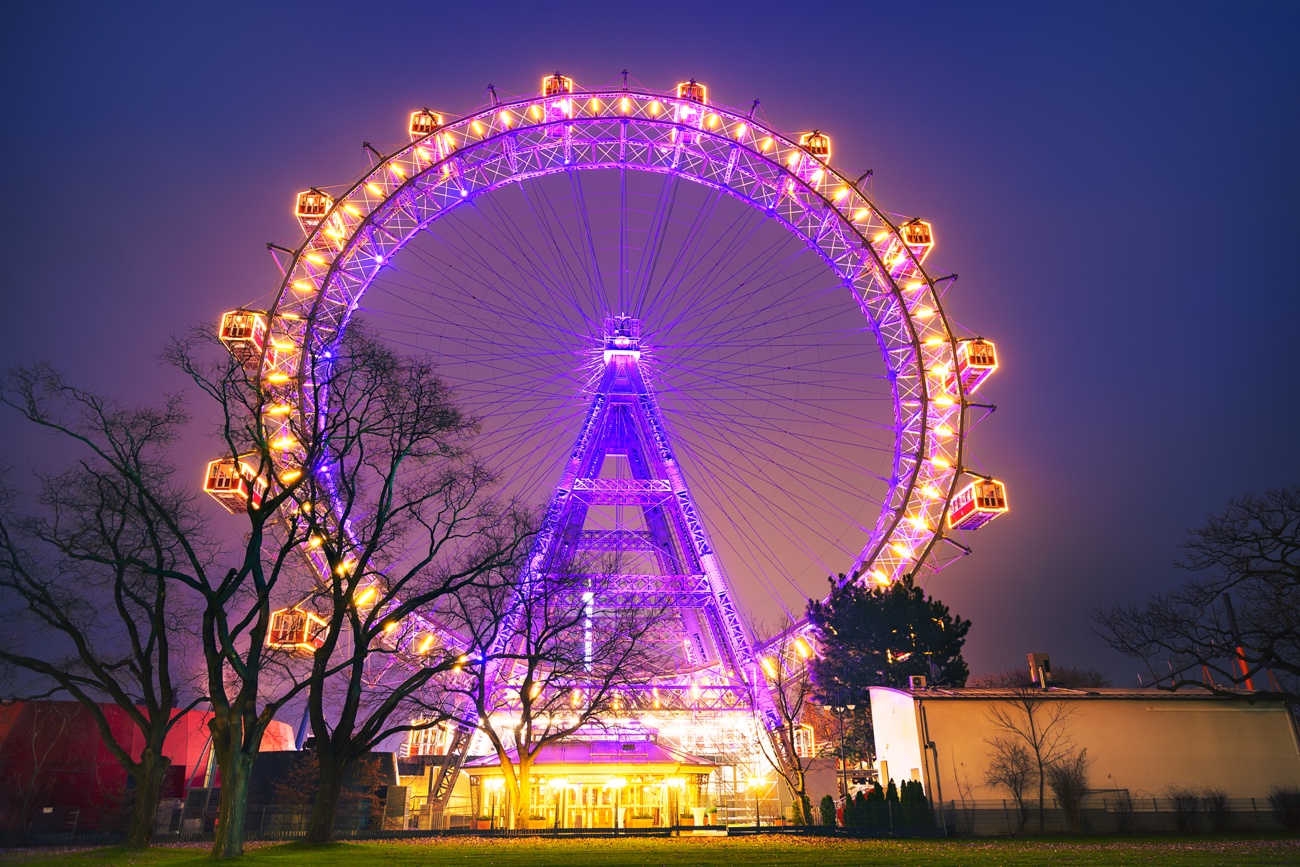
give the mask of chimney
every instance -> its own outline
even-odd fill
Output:
[[[1029,653],[1027,657],[1029,666],[1031,681],[1042,689],[1047,689],[1051,678],[1051,672],[1050,657],[1048,653],[1041,652],[1039,653]]]

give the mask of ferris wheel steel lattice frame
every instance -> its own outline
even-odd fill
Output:
[[[745,112],[706,102],[703,87],[690,81],[671,94],[628,88],[575,92],[571,79],[549,76],[540,95],[497,102],[449,122],[427,110],[411,114],[411,143],[381,159],[337,198],[314,188],[299,195],[298,216],[306,235],[287,267],[273,304],[259,323],[265,332],[253,362],[271,404],[289,404],[290,414],[261,419],[269,443],[277,429],[314,428],[316,383],[326,381],[331,351],[373,280],[410,239],[438,219],[502,186],[558,173],[605,169],[641,171],[678,177],[727,194],[756,209],[804,241],[823,260],[861,309],[881,351],[892,396],[894,444],[888,490],[874,528],[847,572],[849,579],[887,585],[926,566],[937,570],[961,554],[938,554],[935,546],[955,529],[971,529],[1007,510],[1002,483],[968,468],[966,458],[969,394],[998,364],[991,354],[972,375],[968,348],[975,342],[993,353],[991,342],[956,335],[934,279],[922,264],[933,246],[932,228],[922,220],[896,223],[829,161],[829,137],[816,132],[791,138]],[[975,518],[953,527],[953,498],[966,497],[978,481],[997,486],[1001,500],[979,506]],[[302,453],[293,447],[273,450],[272,479],[302,472]],[[323,576],[329,573],[322,553],[307,552]]]

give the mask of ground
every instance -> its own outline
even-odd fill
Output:
[[[765,836],[760,838],[604,839],[551,840],[539,838],[488,840],[482,838],[344,843],[312,847],[295,844],[254,844],[241,863],[253,867],[326,867],[380,863],[387,867],[429,867],[554,865],[558,867],[573,865],[706,865],[790,867],[794,865],[1008,865],[1140,865],[1146,867],[1169,865],[1271,865],[1300,863],[1300,838],[1227,836],[1205,837],[913,841],[851,840]],[[0,862],[22,864],[101,865],[209,865],[206,847],[161,847],[140,853],[117,849],[12,851],[0,854]]]

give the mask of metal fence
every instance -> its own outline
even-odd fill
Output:
[[[1267,798],[1233,799],[1130,797],[1120,794],[1091,795],[1077,808],[1071,809],[1050,798],[1040,808],[1036,800],[1027,801],[1021,809],[1013,800],[948,801],[905,814],[889,805],[866,824],[851,827],[791,826],[764,820],[755,826],[753,814],[713,826],[684,826],[659,828],[484,830],[457,822],[443,830],[428,830],[367,827],[364,822],[341,817],[334,836],[339,839],[405,839],[429,837],[654,837],[721,834],[737,836],[759,833],[859,838],[1033,835],[1197,834],[1229,832],[1275,832],[1287,829]],[[64,820],[37,826],[27,833],[0,832],[0,846],[109,845],[123,841],[123,829],[98,830],[73,811]],[[246,839],[250,841],[294,840],[305,836],[308,811],[302,807],[252,805],[247,812]],[[184,806],[173,803],[161,807],[155,842],[212,842],[215,811],[186,820]]]

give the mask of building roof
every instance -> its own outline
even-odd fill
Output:
[[[1122,688],[1104,687],[1081,689],[1049,686],[1045,691],[1034,687],[1026,687],[1036,696],[1073,700],[1096,699],[1159,701],[1180,700],[1217,701],[1249,701],[1256,692],[1249,690],[1228,690],[1221,687],[1218,692],[1188,687],[1175,691],[1152,688]],[[869,690],[879,690],[908,694],[916,698],[927,699],[1013,699],[1021,696],[1026,688],[994,687],[930,687],[922,689],[906,689],[872,685]]]
[[[649,740],[624,741],[595,740],[591,741],[562,741],[545,747],[534,764],[535,768],[547,766],[600,766],[619,765],[637,767],[670,765],[711,770],[717,767],[715,763]],[[498,759],[494,754],[466,762],[465,769],[469,772],[498,767]],[[512,762],[517,760],[517,749],[507,752]]]

